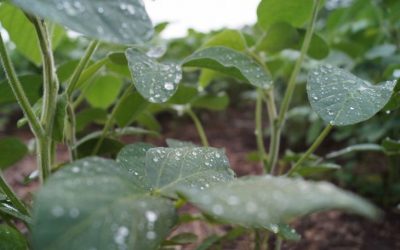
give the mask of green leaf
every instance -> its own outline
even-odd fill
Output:
[[[168,147],[173,148],[192,147],[196,147],[198,146],[191,142],[177,140],[173,139],[166,139],[166,144],[167,142]]]
[[[390,155],[399,155],[400,153],[400,142],[399,140],[395,140],[388,138],[386,138],[382,143],[383,151],[384,149],[385,154]]]
[[[234,30],[226,29],[214,35],[204,43],[203,47],[223,46],[226,47],[239,51],[245,51],[247,47],[246,42],[243,36],[240,31]]]
[[[24,214],[23,214],[17,209],[10,204],[5,202],[4,203],[0,202],[0,214],[4,214],[11,217],[27,222],[29,225],[31,222],[31,218],[28,216]]]
[[[318,211],[332,209],[341,209],[357,213],[370,218],[378,218],[379,212],[374,206],[357,196],[345,191],[341,190],[326,182],[314,182],[288,178],[284,177],[273,177],[269,176],[257,177],[255,176],[216,185],[206,190],[197,190],[181,189],[180,192],[192,203],[198,207],[204,212],[222,221],[248,227],[268,229],[268,225],[275,224],[284,223],[296,217],[301,216]]]
[[[173,197],[177,188],[182,187],[204,189],[216,183],[230,181],[234,178],[234,174],[229,165],[228,160],[223,150],[212,148],[189,147],[173,148],[152,148],[148,145],[138,144],[129,145],[122,149],[117,158],[120,163],[141,179],[146,188],[154,189],[162,194]]]
[[[302,176],[308,176],[312,175],[326,172],[340,169],[341,167],[338,165],[331,163],[321,163],[317,164],[313,163],[315,164],[303,164],[294,172]]]
[[[86,128],[89,124],[94,123],[100,123],[104,124],[107,119],[107,113],[108,112],[103,109],[93,108],[88,108],[77,113],[76,118],[76,132],[80,132]]]
[[[340,150],[334,151],[326,155],[326,158],[330,159],[335,158],[352,153],[357,152],[370,151],[383,152],[384,150],[385,149],[381,146],[376,144],[358,144],[356,145],[352,145],[347,147]]]
[[[28,12],[61,24],[73,30],[93,38],[109,42],[121,44],[132,44],[145,42],[151,38],[153,33],[153,29],[152,24],[146,12],[143,2],[138,0],[130,0],[110,1],[106,0],[88,1],[62,0],[62,2],[55,0],[48,0],[36,1],[33,3],[29,0],[12,0],[13,3]]]
[[[110,75],[106,75],[97,78],[94,80],[85,92],[85,96],[88,101],[92,107],[97,108],[107,109],[116,99],[120,91],[122,84],[121,78],[114,76]]]
[[[20,139],[12,137],[6,137],[1,139],[0,140],[0,170],[8,167],[14,164],[20,160],[28,153],[28,149],[27,147]]]
[[[310,72],[308,79],[307,89],[309,100],[314,111],[327,123],[338,126],[351,125],[367,120],[373,116],[382,109],[389,100],[392,94],[396,81],[389,81],[385,82],[380,85],[373,85],[357,77],[342,69],[327,65],[322,65]]]
[[[42,83],[42,79],[40,76],[36,75],[27,75],[25,76],[20,76],[19,79],[24,90],[30,103],[34,103],[41,97]],[[16,101],[14,94],[7,80],[0,82],[0,105],[2,104],[6,104],[15,103]]]
[[[157,249],[160,244],[176,221],[175,208],[169,200],[151,196],[136,183],[133,175],[114,161],[98,158],[87,158],[68,165],[53,175],[38,193],[33,211],[32,242],[34,249],[69,249],[97,249],[101,250],[116,249]]]
[[[132,123],[140,114],[144,112],[149,105],[150,103],[143,98],[139,93],[135,92],[136,93],[131,93],[119,106],[115,114],[115,117],[116,121],[120,127],[124,127]]]
[[[64,136],[64,130],[66,119],[67,106],[68,104],[67,98],[65,94],[62,95],[57,98],[56,110],[54,119],[53,138],[54,140],[60,142],[63,140]]]
[[[168,63],[162,64],[149,57],[145,54],[134,49],[127,49],[126,55],[133,80],[135,86],[141,95],[151,102],[156,103],[160,103],[165,102],[176,92],[178,85],[182,78],[182,71],[179,65],[172,63]]]
[[[33,25],[28,19],[22,11],[14,6],[9,4],[2,4],[0,7],[0,22],[7,31],[11,39],[15,45],[17,50],[25,57],[36,65],[40,65],[42,61],[41,54],[38,41],[37,36],[35,29]],[[61,40],[65,33],[63,29],[59,26],[55,26],[53,31],[52,42],[53,48],[56,48]]]
[[[5,250],[24,250],[28,249],[28,245],[25,239],[22,234],[15,229],[9,226],[5,225],[0,225],[0,249]]]
[[[190,233],[182,233],[172,237],[172,238],[163,243],[163,245],[180,245],[191,244],[196,242],[198,238],[197,235]]]
[[[200,97],[195,100],[191,104],[193,108],[202,108],[215,111],[220,111],[224,110],[228,107],[229,103],[230,102],[229,97],[226,93],[222,92],[217,95],[205,95]]]
[[[273,24],[277,22],[286,22],[290,24],[295,27],[302,27],[311,17],[314,0],[287,0],[283,1],[279,0],[262,0],[257,9],[258,21],[259,25],[266,30]]]
[[[264,88],[269,88],[272,82],[270,77],[258,63],[246,55],[229,48],[217,46],[204,49],[198,51],[185,59],[182,66],[191,67],[198,67],[210,69],[232,76],[247,82],[254,86]]]

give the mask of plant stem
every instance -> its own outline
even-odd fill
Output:
[[[92,41],[89,45],[85,52],[84,56],[81,59],[79,63],[75,69],[67,87],[66,92],[68,97],[70,97],[75,89],[78,82],[85,68],[87,67],[90,60],[93,54],[94,54],[98,47],[99,43],[98,41]]]
[[[194,123],[198,132],[200,138],[203,146],[205,147],[209,147],[209,143],[204,129],[200,121],[200,120],[194,112],[189,108],[186,111],[186,113],[190,116]]]
[[[279,142],[277,143],[280,144],[281,137],[281,133],[285,120],[288,109],[291,102],[292,98],[296,85],[297,78],[309,48],[318,15],[319,8],[321,0],[314,0],[313,12],[312,13],[312,18],[308,25],[305,37],[302,46],[300,55],[295,64],[293,71],[289,80],[288,86],[283,99],[282,104],[276,126],[277,126],[276,130],[274,131],[274,135]],[[275,164],[270,168],[275,170]]]
[[[0,32],[0,52],[1,62],[3,66],[5,73],[11,88],[23,112],[29,123],[31,129],[35,137],[40,137],[44,135],[43,129],[31,106],[23,88],[18,78],[11,60],[6,48],[5,43]]]
[[[269,115],[271,133],[269,151],[269,159],[268,164],[266,168],[267,173],[274,174],[275,172],[275,167],[277,163],[279,155],[280,142],[277,131],[278,129],[277,122],[277,118],[278,116],[275,101],[273,90],[272,88],[267,94],[266,98],[268,111],[268,117]]]
[[[14,206],[18,211],[27,216],[30,216],[30,214],[28,210],[23,203],[17,196],[10,187],[5,180],[1,172],[0,175],[0,189],[6,194],[8,198]]]
[[[334,126],[330,124],[325,127],[325,128],[311,146],[302,156],[288,172],[287,175],[290,176],[294,173],[309,156],[317,149],[327,136],[329,134],[333,127]]]
[[[55,71],[55,65],[51,43],[50,38],[45,21],[35,17],[31,17],[30,19],[34,25],[37,35],[42,56],[43,66],[43,104],[40,121],[45,132],[43,136],[37,138],[38,156],[38,166],[40,167],[41,181],[43,183],[51,173],[51,168],[54,160],[55,144],[52,139],[54,120],[56,111],[59,86],[58,80]]]
[[[281,250],[283,241],[282,239],[278,237],[276,240],[275,250]]]
[[[264,94],[262,89],[258,87],[257,92],[257,96],[255,112],[255,125],[256,127],[255,132],[256,138],[259,157],[261,160],[263,172],[264,172],[267,167],[265,163],[266,157],[266,152],[264,144],[264,135],[262,123],[263,109],[262,107],[263,105]]]
[[[98,153],[107,134],[114,124],[114,120],[117,112],[122,104],[129,95],[134,85],[130,84],[128,88],[127,88],[114,106],[109,118],[108,119],[105,124],[103,128],[102,133],[94,148],[92,152],[92,155],[96,155]]]

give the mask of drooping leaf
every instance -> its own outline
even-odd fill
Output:
[[[271,78],[257,62],[244,54],[229,48],[219,46],[215,47],[211,47],[197,51],[193,54],[185,59],[182,66],[191,67],[198,67],[210,69],[232,76],[247,82],[257,87],[265,88],[269,88],[271,84]]]
[[[192,203],[198,207],[204,212],[220,220],[230,223],[256,228],[264,228],[271,224],[275,224],[284,223],[295,217],[302,216],[313,212],[330,209],[341,209],[353,212],[372,218],[377,218],[379,214],[378,210],[374,206],[357,196],[337,188],[331,184],[324,182],[314,182],[283,177],[279,177],[263,176],[264,177],[250,177],[216,185],[206,190],[197,190],[181,189],[180,192]]]
[[[32,231],[32,244],[35,249],[75,249],[79,250],[88,249],[158,249],[159,245],[166,236],[176,220],[175,210],[171,202],[166,199],[151,196],[136,183],[133,175],[114,161],[97,158],[87,158],[66,166],[51,177],[37,195],[34,209]]]
[[[86,98],[93,108],[100,108],[107,109],[116,99],[120,91],[122,84],[122,80],[118,77],[110,75],[107,75],[96,78],[89,87],[85,92]]]
[[[283,1],[279,0],[262,0],[258,7],[257,12],[258,18],[258,22],[266,31],[273,24],[277,22],[286,22],[290,24],[295,27],[302,27],[311,17],[314,0],[287,0]]]
[[[33,2],[29,0],[12,0],[13,3],[28,12],[61,24],[75,31],[96,39],[119,44],[132,44],[145,42],[151,38],[153,33],[153,29],[152,24],[146,12],[143,2],[138,0],[126,0],[110,1],[106,0],[88,1],[65,0],[61,1],[55,0],[43,0]]]
[[[20,139],[12,137],[6,137],[1,139],[0,140],[0,170],[8,167],[12,165],[20,160],[28,153],[28,149],[27,147]]]
[[[5,225],[0,225],[0,249],[5,250],[26,250],[28,247],[27,243],[25,239],[20,232],[19,232],[15,229],[9,226]]]
[[[392,94],[396,81],[389,81],[385,82],[380,85],[373,85],[357,77],[342,69],[329,65],[322,65],[310,72],[308,79],[307,89],[309,100],[313,109],[324,121],[333,125],[342,126],[355,124],[369,119],[382,109],[389,100]]]
[[[204,189],[216,183],[229,181],[234,178],[234,174],[229,165],[228,160],[222,150],[211,148],[190,147],[170,148],[149,148],[149,146],[133,144],[125,147],[119,154],[117,158],[129,171],[135,173],[143,182],[145,186],[169,196],[175,196],[176,189],[181,186],[202,189]],[[143,162],[145,163],[143,168]]]
[[[135,86],[141,95],[151,102],[156,103],[160,103],[165,102],[176,92],[178,85],[182,78],[182,71],[179,65],[172,63],[168,63],[162,64],[149,57],[145,54],[134,49],[127,49],[126,55],[133,80]]]

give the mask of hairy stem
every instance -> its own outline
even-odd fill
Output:
[[[186,110],[186,113],[190,116],[194,123],[198,132],[200,138],[203,146],[205,147],[209,147],[209,143],[204,129],[200,121],[200,120],[194,112],[193,112],[190,108]]]
[[[133,89],[133,85],[131,83],[128,88],[124,90],[124,92],[117,102],[114,106],[112,111],[106,123],[103,128],[102,133],[99,138],[92,152],[92,155],[96,155],[99,151],[103,143],[105,138],[112,127],[113,127],[116,114],[122,104],[129,95],[132,89]]]
[[[1,62],[7,78],[11,88],[15,96],[17,101],[29,123],[31,129],[35,137],[41,137],[44,135],[44,131],[30,104],[25,92],[18,78],[11,60],[6,48],[5,43],[0,32],[0,52]]]
[[[29,210],[27,209],[23,203],[17,196],[10,187],[5,180],[1,172],[0,174],[0,188],[8,198],[17,210],[23,214],[27,216],[30,216]]]
[[[255,132],[256,138],[259,157],[263,167],[263,172],[266,167],[265,163],[266,157],[266,152],[264,144],[264,133],[262,123],[263,107],[262,109],[264,96],[263,90],[259,88],[257,91],[257,96],[255,112],[255,128],[256,126]]]
[[[286,117],[287,112],[292,99],[295,88],[298,75],[299,74],[309,48],[314,30],[318,14],[320,4],[322,0],[314,0],[314,3],[312,15],[312,19],[310,20],[302,46],[300,55],[295,64],[293,71],[289,80],[288,86],[283,99],[282,104],[280,111],[279,116],[276,123],[277,128],[275,129],[274,134],[278,141],[278,144],[280,144],[281,137],[281,133]],[[273,164],[270,169],[275,169],[276,162],[274,166]]]
[[[311,146],[302,156],[288,172],[287,175],[292,175],[301,165],[311,154],[315,152],[315,151],[329,134],[333,127],[334,126],[330,124],[325,127],[325,128]]]

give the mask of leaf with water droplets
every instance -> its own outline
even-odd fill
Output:
[[[5,250],[24,250],[28,249],[27,243],[25,239],[22,234],[15,229],[9,226],[5,225],[0,225],[0,249]]]
[[[214,70],[232,76],[249,83],[254,86],[264,88],[269,88],[272,83],[271,77],[264,71],[263,67],[254,60],[242,53],[229,48],[220,46],[216,46],[200,50],[185,59],[182,66],[191,67],[199,67]]]
[[[271,229],[271,224],[275,224],[284,223],[296,217],[305,215],[313,212],[330,209],[341,209],[357,213],[370,218],[377,218],[380,212],[372,205],[361,198],[348,192],[341,190],[328,182],[313,182],[300,179],[294,179],[283,177],[259,176],[239,179],[234,181],[213,186],[207,190],[197,190],[181,189],[180,193],[204,212],[222,221],[249,227]]]
[[[33,213],[32,242],[34,249],[56,249],[65,250],[74,249],[78,250],[89,249],[157,249],[175,223],[176,215],[174,207],[169,200],[158,197],[152,197],[140,185],[136,184],[136,177],[114,161],[98,158],[88,158],[73,163],[66,166],[49,178],[44,186],[37,195]]]
[[[168,196],[175,197],[175,192],[178,187],[195,188],[200,190],[205,189],[217,183],[234,180],[234,172],[230,169],[228,160],[223,150],[212,148],[190,147],[168,148],[151,148],[147,145],[133,144],[125,147],[120,153],[117,158],[120,163],[140,178],[143,184],[147,188],[154,189]]]
[[[308,78],[307,90],[310,103],[315,112],[326,122],[332,125],[342,126],[355,124],[369,119],[382,109],[389,100],[392,94],[396,81],[388,81],[378,85],[373,85],[357,77],[342,69],[329,65],[322,65],[311,71]]]
[[[165,102],[174,95],[182,78],[182,71],[179,65],[172,63],[167,63],[163,64],[159,63],[154,59],[149,57],[145,54],[135,49],[128,49],[126,52],[126,57],[128,61],[129,67],[133,80],[134,85],[141,95],[151,102],[156,103],[160,103]]]
[[[85,1],[81,0],[44,0],[31,2],[31,0],[12,0],[13,3],[28,12],[61,24],[75,31],[96,39],[119,44],[131,44],[142,43],[150,39],[153,34],[153,29],[152,24],[146,12],[143,2],[140,0],[115,0],[111,1],[107,0]]]

